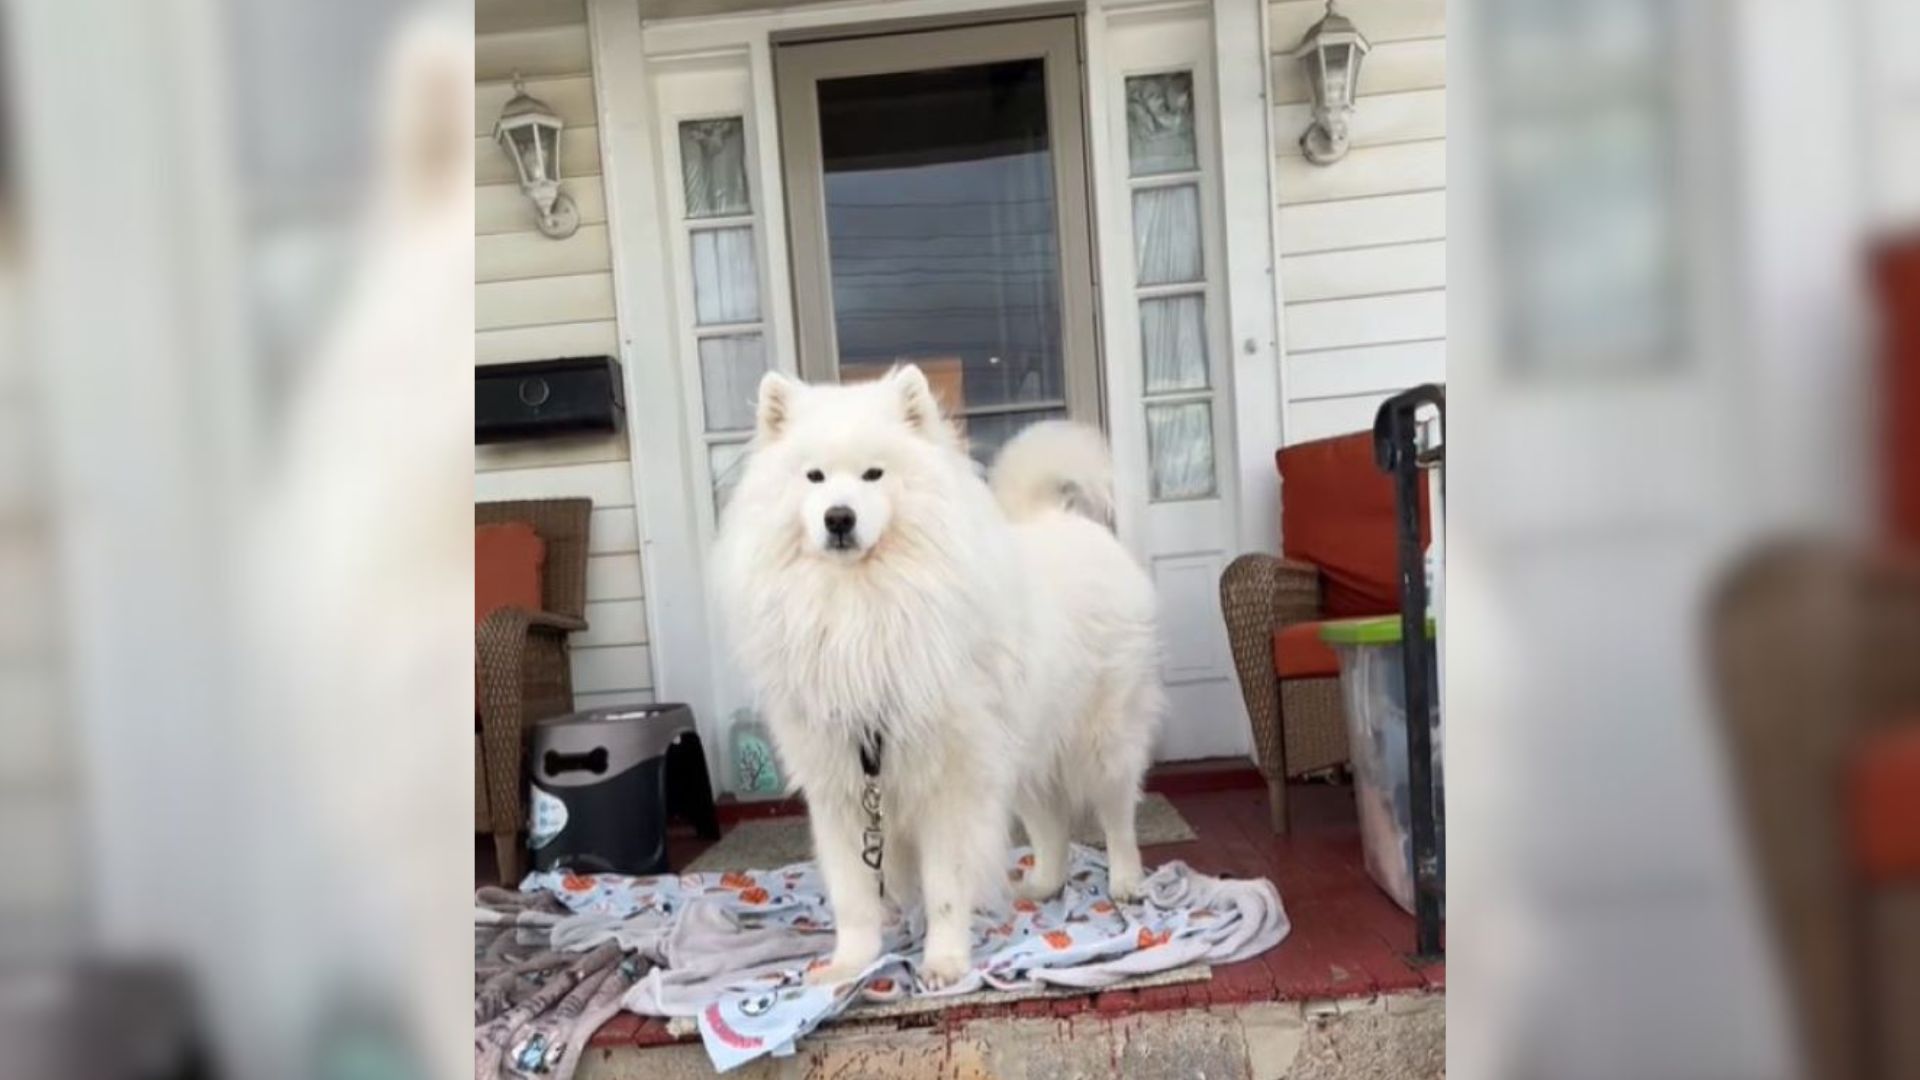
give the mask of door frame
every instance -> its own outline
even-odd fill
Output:
[[[667,328],[679,325],[666,189],[670,156],[656,106],[656,72],[676,65],[731,69],[750,82],[750,135],[757,157],[749,178],[761,191],[762,296],[791,297],[777,128],[773,51],[774,42],[1072,13],[1082,18],[1082,75],[1088,162],[1111,160],[1108,38],[1111,22],[1171,7],[1202,7],[1211,14],[1218,104],[1219,185],[1225,215],[1233,438],[1239,469],[1223,479],[1235,490],[1240,550],[1278,549],[1278,479],[1268,462],[1282,442],[1283,359],[1281,289],[1277,271],[1269,84],[1272,60],[1265,0],[900,0],[831,0],[770,10],[643,19],[641,0],[587,0],[594,83],[627,398],[640,410],[628,426],[656,698],[692,705],[713,767],[721,766],[729,714],[747,701],[713,630],[718,625],[707,605],[707,493],[685,402],[695,363]],[[767,312],[774,368],[795,375],[792,308],[774,301]],[[1097,227],[1123,211],[1101,196],[1102,170],[1089,164]],[[1098,296],[1118,286],[1099,276]]]
[[[1064,399],[1069,417],[1098,424],[1104,415],[1102,351],[1099,338],[1095,239],[1091,223],[1092,195],[1086,148],[1085,89],[1080,62],[1080,19],[1059,15],[943,27],[919,27],[800,42],[780,41],[772,49],[788,222],[800,372],[811,381],[838,381],[837,325],[833,316],[831,251],[827,231],[816,87],[821,80],[1035,59],[1045,63],[1049,145],[1053,166]]]

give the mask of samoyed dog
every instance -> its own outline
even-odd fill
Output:
[[[906,365],[873,382],[846,386],[805,385],[773,372],[759,384],[756,437],[719,531],[716,576],[730,639],[759,700],[783,763],[808,802],[814,844],[833,909],[837,936],[831,961],[812,978],[829,983],[855,975],[880,954],[885,900],[923,902],[927,918],[922,982],[938,989],[969,971],[972,909],[1003,901],[1011,816],[1018,814],[1035,852],[1018,889],[1029,898],[1052,896],[1065,882],[1070,825],[1089,809],[1104,828],[1115,896],[1136,896],[1143,875],[1134,828],[1135,807],[1161,712],[1153,586],[1103,521],[1111,517],[1111,464],[1098,431],[1065,422],[1038,423],[1007,443],[984,481],[918,368]],[[877,816],[861,803],[871,781],[878,792]]]

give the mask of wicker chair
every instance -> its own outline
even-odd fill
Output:
[[[1258,764],[1268,784],[1272,830],[1282,835],[1288,831],[1285,780],[1327,769],[1348,760],[1347,734],[1338,677],[1280,679],[1274,666],[1273,634],[1286,626],[1322,619],[1320,572],[1315,565],[1252,552],[1237,557],[1221,576],[1220,593],[1231,649],[1253,731]]]
[[[1785,972],[1809,1074],[1841,1080],[1920,1075],[1920,1033],[1910,1021],[1920,1011],[1920,971],[1907,958],[1920,956],[1920,926],[1909,883],[1905,908],[1860,877],[1847,841],[1859,826],[1844,781],[1882,739],[1920,724],[1920,567],[1817,544],[1784,544],[1750,556],[1722,583],[1710,611],[1712,672],[1738,800],[1767,915]]]
[[[570,712],[573,707],[567,633],[585,630],[586,570],[590,499],[560,499],[480,503],[475,506],[475,526],[519,521],[531,524],[546,545],[542,611],[512,607],[495,610],[476,630],[477,704],[478,719],[475,740],[476,832],[493,834],[501,881],[513,882],[520,874],[519,833],[525,819],[523,769],[525,727],[536,719]]]
[[[1392,481],[1375,461],[1372,432],[1363,431],[1290,445],[1275,453],[1285,514],[1282,557],[1258,553],[1239,556],[1223,573],[1220,584],[1222,609],[1261,767],[1268,784],[1273,830],[1284,835],[1287,829],[1286,779],[1324,771],[1348,760],[1346,722],[1335,654],[1321,643],[1315,627],[1302,625],[1324,620],[1397,613],[1399,602],[1396,498]],[[1429,510],[1423,488],[1421,502],[1423,540]]]

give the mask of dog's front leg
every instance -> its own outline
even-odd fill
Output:
[[[921,823],[919,846],[922,890],[926,907],[927,928],[921,978],[932,989],[944,988],[965,976],[971,967],[973,909],[981,897],[982,885],[1003,870],[1010,821],[1004,814],[991,812],[987,808],[1005,805],[1004,799],[983,798],[972,806],[969,796],[980,792],[962,790],[956,785],[942,805],[953,808]]]
[[[880,956],[884,910],[877,876],[861,857],[862,832],[866,824],[855,797],[836,792],[822,796],[809,792],[809,815],[815,849],[827,889],[835,923],[835,946],[829,965],[810,973],[807,980],[814,983],[832,983],[854,977]]]

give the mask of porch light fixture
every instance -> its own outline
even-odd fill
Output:
[[[1334,0],[1328,0],[1326,15],[1309,29],[1300,44],[1289,54],[1303,63],[1313,100],[1313,122],[1299,138],[1305,158],[1317,165],[1328,165],[1342,158],[1348,150],[1349,126],[1362,59],[1371,46],[1352,22],[1335,10]]]
[[[494,129],[494,139],[515,164],[519,185],[536,209],[538,230],[548,238],[562,239],[571,235],[578,229],[579,217],[574,201],[561,189],[559,146],[564,122],[548,105],[526,93],[523,82],[516,73],[514,82],[515,94],[504,107]]]

